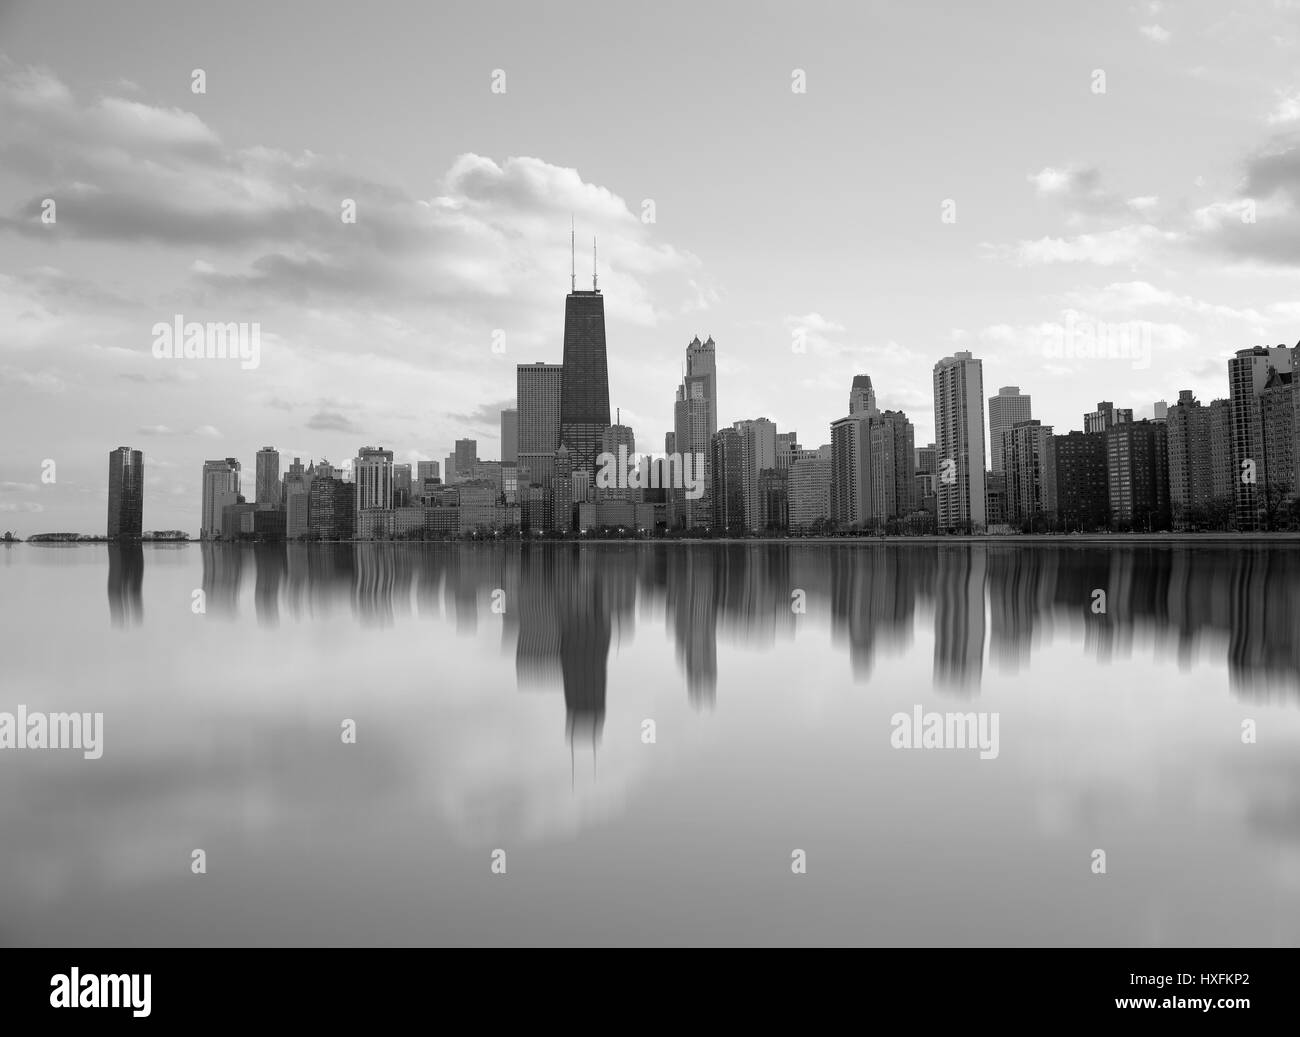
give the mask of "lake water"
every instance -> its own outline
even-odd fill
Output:
[[[103,712],[103,757],[89,761],[77,750],[0,749],[0,942],[8,945],[447,944],[1295,945],[1300,942],[1300,547],[1251,545],[887,543],[213,546],[0,546],[0,710]],[[894,715],[927,712],[998,715],[997,757],[971,749],[894,749]],[[193,850],[205,851],[206,874],[192,873]],[[504,850],[505,874],[493,873],[494,850]]]

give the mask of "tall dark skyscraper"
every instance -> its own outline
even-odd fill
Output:
[[[560,443],[568,448],[574,470],[595,470],[595,457],[600,452],[601,434],[610,424],[610,412],[603,297],[597,287],[597,276],[593,265],[592,291],[576,290],[576,273],[571,276],[571,291],[566,300],[563,353],[560,434]]]
[[[108,539],[140,539],[142,532],[143,490],[143,452],[125,447],[120,447],[110,453],[107,534]]]

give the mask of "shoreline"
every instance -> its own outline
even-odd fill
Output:
[[[343,545],[366,546],[379,544],[402,546],[422,545],[452,546],[494,544],[564,545],[575,544],[682,544],[686,545],[807,544],[847,546],[974,543],[1011,545],[1016,544],[1176,544],[1221,545],[1244,544],[1300,544],[1300,531],[1271,533],[1257,532],[1037,534],[894,535],[888,536],[721,537],[707,538],[675,537],[581,537],[561,539],[494,538],[490,539],[270,541],[258,543],[244,541],[180,540],[137,541],[130,545],[105,540],[13,541],[0,543],[5,547],[21,545],[39,547],[130,546],[171,548],[205,544],[246,547]]]

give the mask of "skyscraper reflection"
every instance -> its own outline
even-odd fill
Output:
[[[208,617],[237,616],[245,565],[255,565],[254,605],[257,623],[273,627],[284,614],[297,623],[345,609],[363,624],[387,626],[418,612],[421,622],[444,623],[468,638],[501,616],[501,652],[514,658],[518,686],[563,689],[567,739],[596,746],[604,724],[610,646],[631,633],[637,616],[662,615],[672,637],[686,695],[694,708],[713,708],[718,691],[718,640],[749,649],[798,636],[802,624],[829,628],[833,643],[848,652],[855,679],[867,680],[881,655],[910,651],[918,626],[933,612],[933,681],[940,688],[970,694],[983,682],[987,630],[990,660],[1000,672],[1022,670],[1059,638],[1075,638],[1100,660],[1126,659],[1143,646],[1165,651],[1186,668],[1196,652],[1224,646],[1234,693],[1255,695],[1300,689],[1300,597],[1300,551],[1290,546],[892,543],[852,544],[442,544],[200,545]],[[110,547],[109,598],[114,625],[140,621],[143,559],[140,547]]]
[[[125,627],[139,625],[143,620],[142,590],[144,565],[143,549],[138,542],[109,543],[108,600],[112,627]]]

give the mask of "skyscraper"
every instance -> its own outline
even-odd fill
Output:
[[[1177,402],[1166,411],[1169,470],[1169,487],[1171,515],[1176,528],[1208,521],[1215,506],[1215,486],[1211,426],[1211,409],[1197,401],[1192,390],[1181,390]]]
[[[1228,362],[1234,462],[1236,528],[1253,531],[1264,524],[1271,505],[1270,497],[1282,487],[1277,483],[1270,489],[1262,397],[1271,380],[1275,386],[1280,383],[1273,373],[1291,375],[1293,354],[1285,346],[1269,347],[1259,346],[1238,351]]]
[[[424,492],[426,480],[440,480],[440,465],[438,461],[417,461],[416,470],[416,485],[415,490],[417,494]]]
[[[478,461],[477,448],[477,441],[473,439],[456,439],[454,448],[455,468],[462,478],[467,477],[474,464]]]
[[[500,413],[501,460],[504,465],[513,465],[517,463],[518,447],[518,412],[516,408],[503,409]]]
[[[356,486],[356,507],[358,511],[373,509],[391,509],[393,505],[393,451],[367,446],[361,448],[353,463],[353,481]]]
[[[1152,531],[1167,529],[1169,522],[1169,489],[1167,427],[1164,423],[1144,420],[1119,422],[1111,426],[1105,433],[1107,456],[1109,502],[1112,528],[1117,530]]]
[[[563,366],[538,362],[530,365],[517,365],[518,448],[517,463],[520,469],[528,469],[531,483],[549,486],[554,472],[554,454],[560,443],[560,427],[563,375]]]
[[[142,533],[143,486],[143,456],[141,451],[122,446],[110,452],[109,461],[107,536],[110,540],[138,540]]]
[[[830,502],[830,517],[839,529],[844,530],[864,528],[870,519],[872,502],[871,483],[870,434],[872,419],[865,411],[833,421],[831,425],[831,464],[832,478]]]
[[[202,473],[202,508],[200,537],[204,539],[215,539],[221,537],[223,507],[238,503],[240,499],[240,462],[234,458],[205,461]]]
[[[870,516],[873,523],[885,523],[905,519],[915,509],[914,428],[902,411],[883,411],[869,422],[869,438],[871,507]]]
[[[789,525],[792,530],[810,530],[819,522],[827,520],[830,516],[832,472],[832,446],[828,444],[813,450],[800,450],[792,459],[788,474]]]
[[[1115,425],[1133,421],[1133,412],[1131,408],[1116,408],[1111,401],[1100,401],[1097,406],[1097,410],[1085,415],[1085,433],[1104,432]]]
[[[394,464],[392,470],[394,507],[405,507],[410,504],[413,491],[412,464],[407,463],[403,464]]]
[[[255,503],[260,505],[281,504],[279,476],[279,453],[273,446],[266,446],[257,452],[255,465]]]
[[[975,530],[986,525],[984,422],[982,362],[966,350],[940,360],[933,369],[933,385],[936,438],[935,444],[938,475],[936,481],[938,529]]]
[[[720,429],[713,437],[711,467],[714,477],[713,512],[713,525],[723,532],[739,532],[744,530],[744,489],[741,435],[734,426]]]
[[[610,425],[610,414],[603,297],[597,287],[596,273],[593,266],[592,291],[577,291],[574,275],[571,292],[566,299],[562,370],[563,368],[559,440],[568,450],[573,470],[594,471],[602,430]]]
[[[697,335],[687,346],[684,376],[678,388],[674,408],[674,428],[667,453],[693,454],[692,464],[703,464],[703,493],[698,499],[687,498],[682,487],[671,488],[668,495],[672,514],[669,519],[670,526],[684,526],[688,528],[705,525],[712,521],[712,509],[710,492],[711,448],[712,437],[717,430],[716,371],[715,341],[710,337],[702,344]]]
[[[873,414],[877,411],[876,399],[872,382],[869,375],[862,374],[854,376],[849,397],[849,416],[864,416]]]
[[[776,425],[770,419],[762,418],[738,421],[733,425],[740,437],[741,474],[745,528],[752,530],[761,529],[760,521],[761,517],[759,476],[765,469],[776,469]]]
[[[990,468],[995,473],[1004,472],[1004,436],[1009,429],[1020,422],[1030,420],[1032,416],[1031,396],[1021,394],[1018,386],[1006,386],[999,389],[998,394],[988,399]]]
[[[1003,431],[1004,462],[1000,473],[1005,479],[1005,520],[1013,525],[1032,524],[1055,519],[1057,508],[1055,445],[1052,426],[1043,426],[1039,420],[1030,419],[1016,423]]]
[[[1067,435],[1053,436],[1053,455],[1056,477],[1056,515],[1067,530],[1090,531],[1107,527],[1109,517],[1108,468],[1105,433],[1072,431]]]
[[[307,536],[309,525],[310,490],[314,473],[313,469],[304,467],[299,457],[295,457],[284,476],[282,493],[285,506],[286,539],[299,539]]]

